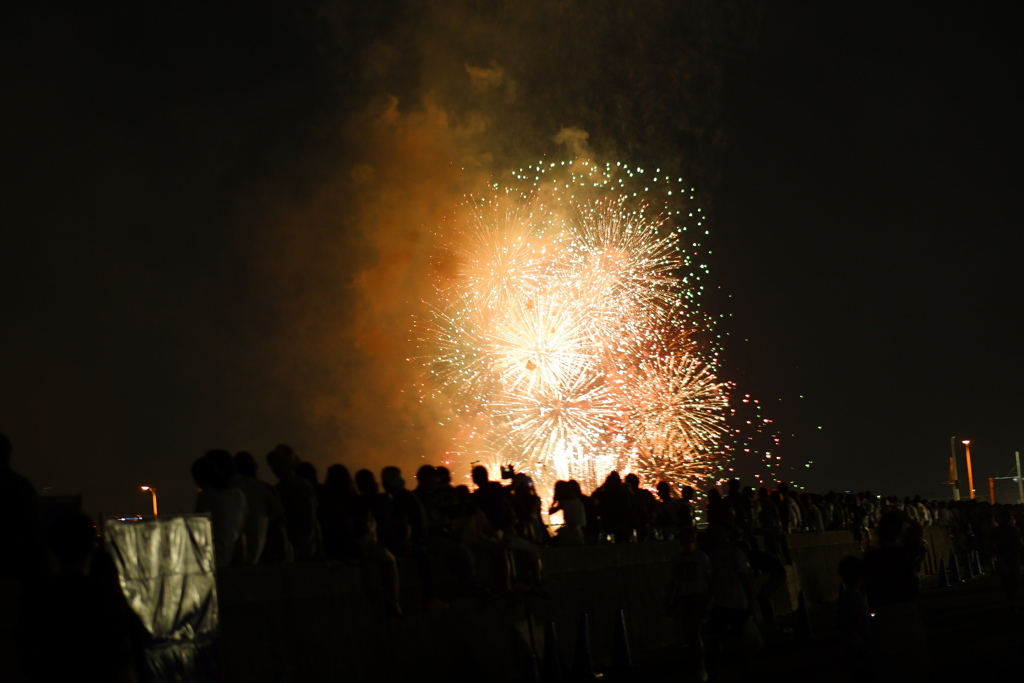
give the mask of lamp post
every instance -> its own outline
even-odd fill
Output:
[[[153,487],[146,485],[140,486],[141,490],[150,492],[152,500],[153,515],[155,518],[158,514],[157,493]]]
[[[970,440],[964,440],[961,442],[965,445],[966,451],[966,458],[969,482],[969,498],[973,500],[975,497],[975,492],[973,484],[973,478],[971,457],[970,450]]]
[[[1019,503],[1024,504],[1024,481],[1021,476],[1020,455],[1019,451],[1015,452],[1017,476],[1016,478],[1018,486],[1019,499]]]
[[[956,436],[952,436],[950,439],[951,452],[950,461],[950,479],[949,483],[953,486],[953,501],[960,501],[960,494],[955,449],[955,442]]]

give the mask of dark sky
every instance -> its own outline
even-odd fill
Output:
[[[760,52],[729,85],[726,106],[733,138],[716,207],[719,258],[714,267],[733,296],[733,364],[775,415],[789,463],[814,462],[799,479],[813,489],[846,488],[940,496],[951,436],[972,439],[976,489],[987,491],[986,477],[1007,475],[1024,443],[1021,337],[1021,207],[1016,190],[1022,178],[1020,112],[1021,53],[1010,33],[1011,17],[997,6],[939,3],[924,9],[862,6],[826,7],[827,3],[788,5],[774,10],[763,26]]]
[[[432,224],[481,180],[565,150],[551,140],[563,127],[585,130],[594,156],[669,167],[695,180],[712,219],[713,278],[723,295],[706,303],[727,316],[723,374],[759,399],[780,433],[787,475],[815,490],[852,489],[941,496],[950,436],[973,439],[976,482],[1008,473],[1022,435],[1019,260],[1021,135],[1017,124],[1021,62],[1008,9],[939,3],[922,12],[820,3],[584,3],[393,2],[125,3],[87,9],[73,3],[10,10],[3,60],[9,103],[3,138],[9,209],[1,240],[0,427],[15,443],[14,466],[50,493],[84,492],[89,512],[130,513],[146,509],[138,484],[155,484],[170,511],[191,506],[190,462],[208,448],[250,449],[260,456],[282,440],[318,464],[413,466],[440,444],[430,413],[413,398],[406,331],[424,285]]]

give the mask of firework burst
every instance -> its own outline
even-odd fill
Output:
[[[629,411],[625,429],[636,450],[640,469],[658,478],[673,481],[691,481],[709,474],[716,454],[707,450],[709,446],[716,446],[727,430],[722,415],[728,407],[725,386],[716,379],[709,366],[693,355],[683,352],[642,359],[637,365],[631,382],[626,383]]]
[[[722,451],[727,385],[717,379],[717,349],[701,349],[690,341],[694,332],[708,332],[710,323],[697,306],[707,268],[698,262],[700,243],[681,246],[688,229],[702,226],[701,211],[679,208],[688,195],[675,178],[611,165],[600,166],[587,162],[565,162],[523,169],[505,188],[496,184],[488,195],[467,199],[461,218],[445,231],[451,238],[444,251],[455,264],[448,279],[439,278],[432,318],[419,326],[429,375],[425,388],[430,397],[442,401],[461,434],[453,450],[466,460],[483,462],[493,469],[510,462],[547,490],[557,478],[577,478],[585,488],[594,488],[610,469],[639,472],[650,486],[660,478],[678,485],[693,483],[709,473]]]

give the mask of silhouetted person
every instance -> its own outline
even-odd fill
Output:
[[[258,501],[262,494],[262,503],[265,509],[265,521],[266,529],[262,545],[258,547],[258,554],[254,555],[250,544],[249,561],[263,564],[274,564],[294,561],[294,552],[288,537],[287,524],[283,506],[275,486],[257,477],[257,463],[251,454],[243,452],[236,455],[235,465],[238,476],[238,485],[248,497],[250,493]],[[253,506],[250,502],[250,515],[247,522],[247,526],[252,523],[252,512]],[[261,522],[257,521],[255,534],[259,534]],[[259,510],[259,502],[254,509]]]
[[[12,449],[11,443],[6,435],[0,433],[0,530],[2,534],[0,545],[0,576],[25,584],[43,575],[46,570],[46,560],[40,526],[38,495],[32,483],[25,477],[11,469],[10,464]]]
[[[433,536],[447,536],[446,519],[441,509],[440,501],[439,480],[436,469],[428,464],[424,464],[417,470],[416,477],[417,484],[413,492],[422,505],[425,517],[426,532]]]
[[[734,478],[728,481],[728,492],[725,498],[726,502],[732,507],[735,523],[738,528],[748,533],[752,531],[752,507],[750,499],[744,495],[741,489],[741,482],[739,478]]]
[[[581,501],[585,516],[585,522],[583,530],[584,539],[586,543],[591,544],[596,543],[600,530],[600,526],[599,517],[596,504],[591,496],[588,496],[583,493],[580,483],[574,479],[568,480],[568,486],[571,490],[577,499]]]
[[[290,446],[281,444],[267,455],[268,464],[278,479],[277,489],[284,511],[289,538],[296,561],[310,560],[320,555],[322,551],[320,529],[317,518],[317,503],[312,484],[296,475],[299,460]]]
[[[469,520],[465,519],[471,516],[471,508],[463,503],[452,483],[450,470],[444,466],[434,467],[435,485],[435,505],[440,513],[448,520],[448,524],[452,527],[452,533],[458,536],[458,528]]]
[[[757,490],[750,486],[747,486],[742,488],[742,494],[746,500],[746,505],[749,510],[749,532],[754,533],[759,532],[761,528],[760,517],[760,502],[758,498]]]
[[[380,478],[385,492],[376,496],[376,502],[372,508],[380,530],[388,528],[388,542],[380,535],[385,544],[392,543],[388,548],[397,556],[411,555],[416,564],[426,607],[430,609],[447,607],[437,597],[432,567],[427,553],[428,541],[426,525],[426,514],[418,497],[406,488],[401,471],[398,467],[389,466],[382,469]],[[364,496],[377,487],[371,472],[364,470],[356,474],[356,485]]]
[[[456,578],[460,592],[476,592],[479,588],[471,550],[454,537],[449,515],[453,510],[455,497],[453,489],[441,489],[437,469],[430,465],[422,465],[417,472],[417,487],[412,495],[420,501],[424,512],[427,552],[432,556],[442,558]]]
[[[238,479],[234,459],[228,451],[220,449],[216,449],[206,452],[205,457],[211,460],[216,470],[219,480],[223,482],[225,486],[234,487],[238,485]]]
[[[396,517],[401,520],[408,529],[408,539],[415,546],[426,546],[427,524],[426,513],[420,499],[407,488],[401,471],[398,467],[390,466],[382,469],[381,476],[381,482],[385,492],[389,495],[393,502]]]
[[[249,513],[247,517],[245,529],[247,552],[247,563],[252,564],[258,563],[262,557],[267,537],[269,522],[268,510],[272,507],[273,503],[268,504],[268,497],[271,495],[269,485],[257,477],[257,464],[254,457],[249,452],[239,452],[234,457],[234,464],[237,486],[245,495]],[[283,517],[278,522],[283,523]]]
[[[355,475],[354,484],[360,497],[366,504],[374,520],[378,539],[394,556],[407,556],[413,553],[412,526],[407,514],[399,515],[393,496],[380,490],[373,472],[362,468]]]
[[[880,517],[877,528],[878,544],[866,552],[864,558],[867,596],[871,610],[874,614],[875,648],[878,657],[877,672],[882,681],[906,681],[927,670],[926,656],[926,636],[918,604],[920,583],[918,574],[920,557],[919,549],[905,542],[907,524],[902,512],[894,507]]]
[[[654,529],[660,526],[660,507],[652,492],[641,487],[639,477],[634,473],[630,473],[624,478],[624,482],[630,493],[632,500],[632,527],[636,532],[638,540],[646,541],[652,540]]]
[[[437,476],[439,488],[446,489],[450,489],[454,488],[451,478],[451,471],[445,466],[436,466],[435,471]]]
[[[780,519],[784,533],[792,533],[799,532],[803,527],[803,522],[800,508],[796,500],[795,496],[790,490],[787,482],[778,482],[776,490],[779,495],[778,497],[772,497],[779,507]]]
[[[735,525],[735,518],[732,506],[723,498],[717,488],[712,488],[707,491],[708,501],[706,505],[707,518],[709,526],[719,526],[731,531]]]
[[[549,537],[541,516],[541,501],[534,488],[533,482],[525,473],[516,473],[513,478],[510,498],[515,520],[514,528],[517,535],[533,544],[540,544],[548,541]]]
[[[692,526],[681,528],[679,535],[680,555],[674,558],[672,566],[672,577],[669,584],[668,601],[670,613],[680,621],[684,637],[688,646],[692,649],[693,660],[692,664],[696,671],[696,680],[707,681],[702,633],[703,627],[708,617],[710,606],[711,563],[708,555],[698,549],[696,528]]]
[[[665,481],[659,481],[656,487],[660,509],[660,531],[665,539],[677,539],[682,526],[681,522],[683,514],[680,499],[676,497],[672,485]]]
[[[596,500],[598,512],[603,533],[613,535],[616,542],[624,542],[632,539],[631,508],[631,498],[617,471],[613,471],[606,478],[601,487],[594,491],[593,496]]]
[[[347,468],[340,464],[333,464],[327,470],[320,503],[320,521],[324,544],[325,556],[329,559],[353,559],[359,555],[359,549],[357,545],[357,525],[361,533],[365,533],[366,516],[370,514],[370,502],[359,496],[352,478]]]
[[[224,455],[230,462],[231,456],[225,451],[211,451],[193,463],[191,472],[194,480],[200,491],[197,496],[195,512],[210,512],[214,544],[215,563],[217,567],[223,567],[233,564],[244,564],[247,560],[247,549],[245,529],[248,512],[248,504],[245,495],[240,488],[228,486],[224,474],[225,470],[218,464],[224,462]]]
[[[738,642],[754,613],[754,598],[750,568],[744,552],[732,542],[732,534],[728,527],[718,524],[709,526],[708,533],[710,537],[711,548],[709,554],[712,569],[711,578],[712,607],[707,628],[709,651],[707,665],[713,675],[718,672],[723,661],[722,647],[727,638]]]
[[[379,496],[372,473],[364,470],[370,476],[369,495],[363,496],[358,493],[353,479],[344,465],[334,464],[328,468],[324,484],[320,519],[323,534],[325,554],[328,559],[358,560],[362,562],[380,582],[387,611],[391,616],[403,616],[399,603],[399,577],[396,558],[379,540],[376,521],[371,511],[371,501]]]
[[[762,621],[769,631],[774,632],[779,631],[772,602],[772,597],[787,582],[787,572],[784,566],[775,555],[760,550],[758,546],[752,543],[745,538],[741,538],[736,544],[746,553],[748,563],[753,573],[753,578],[757,586],[755,596],[761,613]]]
[[[541,587],[543,572],[539,549],[536,544],[519,535],[516,523],[517,518],[510,488],[503,487],[500,482],[490,480],[486,467],[477,465],[472,471],[472,478],[478,489],[471,494],[471,500],[488,518],[494,534],[514,556],[512,563],[511,575],[520,579],[515,586],[524,591],[532,590],[543,596]]]
[[[1024,542],[1015,520],[1010,509],[1004,506],[998,509],[999,523],[992,531],[992,547],[996,561],[995,569],[1006,598],[1009,612],[1016,611],[1015,601],[1020,582],[1021,560],[1021,552],[1024,547]]]
[[[486,515],[492,528],[503,535],[510,532],[512,525],[512,512],[510,507],[509,492],[500,482],[489,480],[487,468],[481,465],[476,465],[471,472],[472,479],[477,488],[471,495],[474,505]]]
[[[775,535],[783,533],[782,524],[779,509],[779,502],[780,494],[776,491],[770,491],[765,487],[759,487],[757,494],[757,499],[760,503],[759,507],[760,513],[760,527],[767,533]]]
[[[681,514],[680,521],[682,527],[695,526],[695,513],[696,511],[694,502],[696,491],[692,486],[687,485],[682,488],[682,501],[680,505],[680,510]]]
[[[313,463],[306,461],[300,461],[296,467],[295,473],[299,477],[309,482],[313,489],[319,506],[322,503],[324,491],[323,489],[324,485],[320,483],[316,467]]]
[[[91,682],[102,683],[135,681],[132,635],[135,620],[116,582],[91,575],[91,565],[97,545],[97,535],[92,520],[84,514],[75,513],[56,519],[47,533],[47,540],[59,567],[58,575],[43,580],[26,596],[23,603],[21,636],[22,664],[29,681],[41,683]]]
[[[824,517],[818,504],[818,496],[805,492],[799,496],[802,510],[803,526],[805,530],[820,533],[826,531],[825,526]]]
[[[846,556],[840,562],[838,568],[843,585],[838,604],[840,626],[843,632],[843,651],[854,681],[862,681],[869,680],[870,669],[871,615],[865,590],[865,572],[863,559],[853,556]]]
[[[582,545],[584,541],[583,530],[586,524],[586,513],[582,502],[578,497],[572,485],[567,481],[557,481],[554,486],[553,497],[553,503],[549,509],[549,515],[561,511],[563,515],[563,524],[557,531],[558,544],[564,546]]]

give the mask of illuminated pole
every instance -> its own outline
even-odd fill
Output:
[[[1019,503],[1024,504],[1024,482],[1021,477],[1020,456],[1019,450],[1015,452],[1016,457],[1017,479],[1019,498]]]
[[[950,462],[950,483],[953,487],[953,501],[960,501],[960,495],[955,448],[955,442],[956,436],[952,436],[950,440],[951,451]]]
[[[139,488],[144,491],[149,491],[151,495],[152,499],[153,516],[155,517],[158,515],[157,494],[154,488],[150,486],[144,485]]]
[[[963,440],[962,442],[966,448],[966,458],[968,471],[969,485],[969,498],[973,500],[975,496],[975,492],[973,484],[973,477],[971,456],[969,447],[970,443],[970,440]]]

